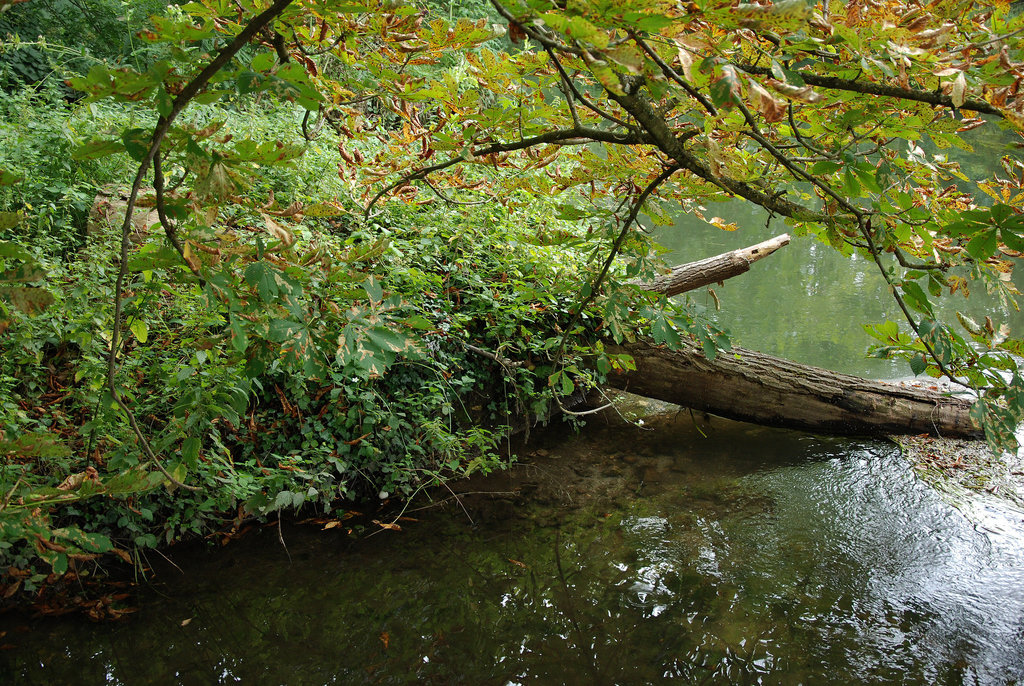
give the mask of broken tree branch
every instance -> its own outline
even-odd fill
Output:
[[[787,234],[783,234],[757,244],[693,262],[674,267],[670,273],[660,276],[649,282],[633,282],[643,289],[672,296],[692,290],[742,274],[749,270],[752,263],[789,244],[791,237]]]

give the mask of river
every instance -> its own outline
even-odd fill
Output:
[[[407,512],[401,528],[360,539],[313,524],[284,527],[285,551],[274,527],[262,529],[223,549],[171,551],[181,570],[159,563],[153,585],[143,590],[140,612],[119,625],[97,625],[75,618],[21,625],[7,621],[0,681],[6,684],[589,684],[701,683],[728,684],[1012,684],[1024,681],[1024,523],[1011,512],[990,511],[989,526],[967,519],[914,476],[896,447],[885,442],[826,438],[671,412],[649,416],[643,427],[599,421],[580,436],[546,435],[531,447],[530,459],[497,476],[458,485],[463,499]]]

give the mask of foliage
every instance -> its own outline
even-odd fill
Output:
[[[155,232],[134,233],[124,307],[126,336],[119,383],[173,479],[203,485],[200,491],[183,490],[145,460],[106,387],[119,228],[94,217],[84,235],[62,229],[76,217],[71,206],[55,203],[43,232],[31,224],[43,214],[27,199],[88,173],[95,184],[125,173],[117,158],[66,154],[67,166],[32,166],[28,154],[6,162],[18,170],[6,197],[13,223],[0,246],[4,266],[36,265],[45,282],[30,285],[55,301],[47,307],[25,308],[8,292],[0,292],[4,323],[0,436],[6,437],[0,474],[0,528],[5,566],[19,571],[8,579],[7,592],[30,591],[85,573],[103,551],[134,560],[148,547],[239,527],[243,519],[311,506],[327,513],[354,498],[406,497],[440,480],[499,467],[501,429],[529,414],[543,417],[553,394],[545,379],[524,367],[506,367],[470,351],[465,343],[515,359],[547,360],[568,299],[552,300],[547,288],[576,268],[576,253],[541,241],[517,224],[563,226],[542,203],[525,216],[482,205],[453,213],[434,207],[397,207],[363,225],[339,199],[340,179],[325,180],[319,169],[342,160],[335,145],[321,138],[308,151],[247,188],[257,208],[235,207],[223,214],[214,238],[220,254],[195,249],[208,277],[200,282]],[[218,120],[239,138],[270,139],[295,128],[294,111],[214,105],[199,109],[195,126]],[[28,111],[42,142],[72,124],[77,140],[87,142],[110,123],[56,102],[47,109]],[[96,204],[112,204],[119,194],[102,190]],[[89,549],[68,542],[67,536],[87,537]]]
[[[156,0],[131,1],[119,0],[34,0],[16,5],[0,14],[0,85],[5,87],[51,81],[50,77],[64,78],[68,72],[86,71],[94,62],[129,60],[138,67],[146,60],[141,44],[135,34],[143,28],[149,16],[163,11],[167,4]]]
[[[1024,386],[1015,366],[1021,343],[995,322],[940,322],[932,301],[980,285],[1012,301],[1011,260],[1024,250],[1021,161],[1007,154],[1003,173],[990,179],[969,178],[946,150],[968,147],[959,134],[998,122],[1018,135],[1024,116],[1019,18],[1003,3],[848,2],[841,8],[795,0],[758,4],[516,0],[459,6],[482,18],[456,19],[450,3],[429,3],[431,12],[389,1],[275,0],[226,5],[204,0],[170,8],[137,36],[146,48],[105,53],[68,83],[85,96],[72,107],[45,88],[5,95],[4,108],[22,124],[0,161],[4,351],[0,382],[10,393],[0,421],[9,454],[0,481],[10,560],[21,570],[40,560],[55,574],[115,544],[138,549],[238,526],[242,519],[312,504],[327,511],[342,497],[412,493],[443,478],[498,466],[496,427],[527,421],[630,360],[603,354],[603,341],[646,336],[672,347],[696,338],[709,358],[729,346],[725,336],[689,311],[630,284],[659,269],[658,251],[638,225],[642,213],[658,224],[680,209],[700,215],[705,201],[738,196],[788,218],[798,232],[874,261],[907,321],[869,326],[880,355],[905,357],[915,373],[943,374],[981,394],[974,415],[995,446],[1009,446],[1024,406]],[[86,490],[30,509],[32,498],[72,475],[85,474]],[[17,441],[20,435],[41,436],[44,452]],[[46,540],[72,551],[54,556]]]

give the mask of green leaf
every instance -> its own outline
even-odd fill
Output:
[[[113,140],[97,139],[93,139],[81,145],[72,152],[72,159],[80,161],[96,159],[124,151],[126,148],[124,142]]]
[[[807,85],[798,72],[784,68],[777,60],[772,60],[771,69],[771,74],[777,79],[793,86],[802,87]]]
[[[367,348],[391,354],[406,353],[414,351],[413,339],[399,332],[388,329],[384,327],[376,327],[365,330]]]
[[[899,284],[904,293],[904,298],[908,306],[917,311],[926,314],[931,315],[932,311],[932,306],[927,296],[924,291],[918,283],[914,281],[903,281]]]
[[[22,217],[21,212],[14,212],[4,211],[0,213],[0,230],[7,230],[16,227],[21,223]]]
[[[54,296],[43,288],[27,287],[0,287],[0,298],[8,299],[15,308],[29,315],[33,315],[43,310],[54,302]]]
[[[124,148],[133,159],[137,161],[142,161],[148,154],[151,143],[150,135],[148,131],[140,128],[132,128],[124,131],[122,135],[122,140]]]
[[[184,482],[187,476],[187,466],[183,463],[179,463],[170,471],[171,475],[176,481],[180,482]]]
[[[172,269],[184,266],[181,257],[173,248],[166,246],[160,246],[154,243],[145,245],[134,255],[129,258],[128,265],[129,270],[133,272],[151,271],[155,269]]]
[[[21,265],[13,269],[0,273],[0,284],[21,283],[30,283],[40,281],[45,279],[46,274],[44,270],[36,264],[30,262]]]
[[[297,331],[303,328],[302,323],[283,319],[273,319],[269,324],[267,338],[272,341],[281,343],[293,339]]]
[[[114,546],[109,538],[103,534],[95,533],[87,533],[76,527],[66,527],[64,528],[54,529],[52,533],[54,537],[70,543],[75,546],[88,553],[103,553],[112,550]]]
[[[264,52],[255,56],[250,63],[250,68],[252,71],[257,73],[266,71],[272,68],[276,62],[276,57],[275,53],[269,52]]]
[[[136,318],[130,322],[129,329],[134,336],[140,343],[145,344],[148,339],[148,326],[144,320]]]
[[[811,172],[816,175],[827,175],[835,172],[842,168],[842,164],[838,162],[830,160],[823,160],[814,164],[811,168]]]
[[[992,206],[990,211],[992,220],[997,224],[1002,224],[1012,217],[1016,215],[1016,213],[1012,207],[1008,205],[1000,203]]]
[[[156,89],[154,101],[157,111],[162,117],[169,117],[173,111],[173,99],[166,89],[161,87]]]
[[[256,289],[260,299],[269,304],[275,301],[279,293],[279,289],[276,274],[276,270],[265,262],[261,261],[257,261],[249,264],[244,273],[244,279],[248,284]]]
[[[248,337],[244,328],[239,319],[232,314],[229,317],[229,326],[231,333],[231,343],[235,350],[243,354],[248,347]]]
[[[909,362],[912,373],[916,376],[922,374],[927,369],[928,365],[927,360],[923,354],[918,354],[910,358]]]
[[[58,553],[51,563],[53,573],[57,575],[62,575],[67,572],[69,559],[67,555],[63,553]]]
[[[0,241],[0,257],[16,259],[26,261],[32,261],[34,258],[25,248],[17,243],[8,241]]]
[[[371,302],[381,302],[383,299],[383,290],[379,282],[374,278],[372,277],[363,283],[363,287],[367,294],[367,295]]]
[[[402,320],[402,324],[411,328],[422,330],[433,330],[436,328],[435,324],[423,316],[418,314],[409,317]]]
[[[1024,252],[1024,237],[1016,233],[1011,232],[1004,228],[1000,230],[1000,237],[1002,241],[1009,249],[1020,252]]]
[[[571,395],[575,389],[575,385],[567,373],[562,373],[560,383],[560,389],[561,395],[566,396]]]
[[[182,459],[186,462],[194,465],[198,459],[202,441],[197,437],[191,436],[186,438],[182,442],[181,451]]]
[[[25,175],[23,174],[0,168],[0,187],[13,185],[23,180]]]
[[[878,171],[871,167],[868,169],[858,167],[853,170],[862,185],[870,192],[879,194],[882,193],[882,188],[877,179]]]
[[[992,256],[998,248],[997,232],[996,229],[992,229],[976,236],[968,242],[966,248],[968,253],[977,260],[984,260]]]
[[[843,181],[842,192],[849,197],[858,197],[861,195],[862,191],[861,185],[850,168],[846,168],[843,174]]]

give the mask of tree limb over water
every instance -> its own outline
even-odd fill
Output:
[[[940,437],[981,438],[983,433],[970,418],[971,401],[918,387],[902,386],[839,373],[740,348],[708,359],[696,344],[687,344],[681,350],[671,351],[647,341],[609,348],[610,353],[632,355],[637,370],[609,377],[610,385],[633,393],[734,419],[758,424],[842,435],[927,434]],[[672,272],[640,286],[672,296],[747,272],[752,262],[769,255],[789,243],[789,236],[785,234],[757,244],[675,267]]]

